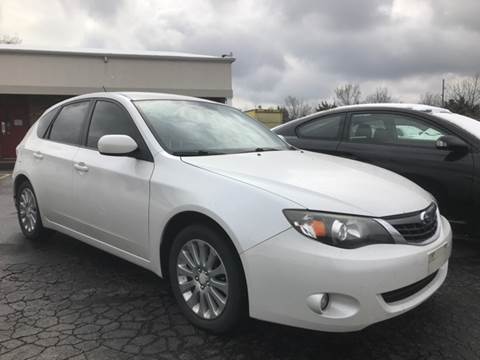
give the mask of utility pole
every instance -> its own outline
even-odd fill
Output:
[[[445,105],[445,79],[442,79],[442,107],[446,106]]]

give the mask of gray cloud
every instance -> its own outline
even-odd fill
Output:
[[[480,9],[479,0],[298,0],[294,2],[285,0],[235,0],[231,1],[213,0],[199,2],[195,0],[132,1],[126,0],[44,0],[40,4],[32,0],[21,10],[15,0],[3,0],[0,6],[1,21],[0,32],[22,35],[25,45],[71,46],[183,51],[217,55],[232,51],[237,60],[233,65],[234,89],[236,98],[248,103],[281,103],[286,95],[296,95],[314,101],[331,96],[334,86],[346,81],[358,82],[365,85],[364,92],[381,85],[389,86],[392,94],[401,100],[414,101],[413,97],[425,91],[432,91],[441,78],[452,74],[467,75],[480,71],[480,23],[477,19]],[[59,5],[65,14],[53,15]]]
[[[123,0],[61,0],[61,4],[62,4],[66,12],[73,14],[78,11],[85,11],[92,17],[96,19],[108,20],[114,20],[119,11],[124,10],[125,1]]]
[[[480,23],[479,19],[480,9],[480,1],[476,0],[463,0],[459,1],[445,0],[430,0],[430,4],[434,12],[436,22],[439,26],[462,27],[468,30],[480,31]]]
[[[297,0],[295,1],[281,1],[274,3],[281,8],[291,21],[295,22],[306,17],[314,17],[318,22],[314,28],[318,26],[334,28],[337,31],[342,30],[364,29],[378,26],[387,22],[389,18],[389,13],[394,0],[363,0],[359,1],[343,0]]]
[[[401,32],[393,32],[385,29],[385,33],[375,31],[370,33],[364,33],[359,36],[353,34],[348,43],[332,43],[319,47],[312,56],[325,70],[354,79],[367,80],[396,79],[416,75],[456,72],[461,73],[472,73],[480,71],[480,48],[469,44],[480,43],[480,34],[473,33],[469,34],[458,33],[455,37],[455,33],[439,29],[437,32],[419,34],[416,30]],[[460,37],[464,41],[457,41]]]

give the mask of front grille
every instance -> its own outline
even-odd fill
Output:
[[[435,204],[431,204],[427,209],[411,214],[386,218],[384,219],[388,222],[400,233],[407,242],[416,243],[420,243],[429,239],[436,233],[438,225],[437,212],[437,208]]]
[[[421,290],[427,286],[436,276],[438,271],[437,271],[423,279],[417,282],[407,286],[388,292],[380,294],[386,303],[391,303],[405,299],[413,295]]]

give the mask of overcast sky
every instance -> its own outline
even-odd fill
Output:
[[[237,60],[233,65],[234,105],[244,108],[261,104],[282,104],[286,95],[293,95],[314,102],[332,97],[334,87],[345,82],[360,83],[364,96],[379,86],[387,86],[397,99],[403,101],[416,101],[425,91],[440,92],[442,77],[450,78],[456,75],[471,75],[480,71],[480,0],[270,0],[204,0],[159,0],[155,1],[103,0],[0,0],[0,34],[16,35],[23,39],[23,45],[54,47],[167,50],[216,55],[232,52]]]

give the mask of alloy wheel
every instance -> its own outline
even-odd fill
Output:
[[[37,223],[38,217],[38,211],[36,201],[33,192],[30,188],[26,187],[21,191],[19,199],[19,213],[20,221],[22,226],[28,233],[32,233],[35,229]]]
[[[177,257],[177,280],[180,291],[188,307],[198,316],[203,319],[216,319],[224,310],[228,300],[228,276],[223,261],[217,252],[211,245],[204,241],[197,239],[193,239],[184,244]]]

